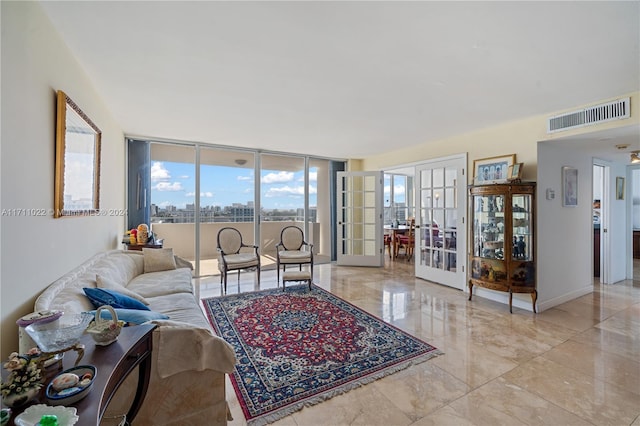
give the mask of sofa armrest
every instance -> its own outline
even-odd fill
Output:
[[[159,326],[154,330],[154,350],[157,349],[158,359],[157,369],[159,377],[164,378],[186,371],[198,371],[211,370],[226,373],[233,372],[236,362],[235,353],[231,345],[221,338],[212,334],[210,330],[203,328],[195,327],[191,324],[168,320],[155,320],[151,322]]]

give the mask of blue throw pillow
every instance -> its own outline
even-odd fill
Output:
[[[135,309],[128,309],[114,308],[118,319],[130,324],[137,325],[149,321],[157,319],[169,319],[169,316],[158,312],[148,310],[146,311]],[[112,318],[111,312],[107,310],[102,310],[100,315],[103,320],[111,320]],[[88,312],[95,316],[96,310],[92,311]]]
[[[97,308],[104,305],[109,305],[115,308],[145,310],[149,311],[150,309],[145,305],[139,301],[133,298],[109,289],[99,288],[83,288],[84,292],[96,309]]]

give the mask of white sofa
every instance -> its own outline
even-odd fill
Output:
[[[225,393],[225,373],[232,372],[236,361],[233,348],[222,339],[213,335],[210,326],[193,294],[191,270],[177,257],[177,269],[145,273],[145,256],[142,252],[114,250],[98,254],[49,285],[35,302],[35,311],[58,309],[68,313],[94,310],[93,306],[83,291],[83,287],[96,287],[96,277],[112,282],[120,283],[143,298],[151,311],[163,313],[169,316],[169,320],[153,321],[158,325],[153,336],[152,371],[148,391],[140,411],[134,421],[133,425],[213,425],[226,424],[229,414]],[[107,409],[105,419],[122,413],[126,413],[137,383],[137,374],[131,374],[121,387]],[[111,424],[106,419],[103,424]]]

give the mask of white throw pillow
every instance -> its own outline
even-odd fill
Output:
[[[143,248],[144,264],[144,271],[145,273],[169,270],[176,270],[176,264],[172,248],[155,249],[149,248]]]
[[[130,297],[135,299],[146,305],[149,305],[149,303],[145,298],[131,290],[120,284],[115,282],[108,278],[100,275],[96,275],[96,284],[98,288],[113,290]]]

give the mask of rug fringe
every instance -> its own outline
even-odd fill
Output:
[[[430,352],[406,361],[392,367],[389,367],[377,372],[361,378],[356,381],[344,384],[331,390],[292,404],[264,415],[247,420],[247,426],[263,426],[277,421],[296,412],[301,410],[305,407],[316,405],[334,397],[370,383],[397,372],[422,363],[430,359],[443,354],[442,350],[436,349]]]

